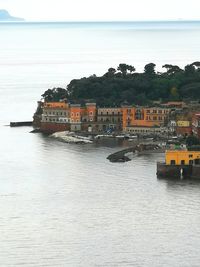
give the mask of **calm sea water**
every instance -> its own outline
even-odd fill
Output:
[[[1,137],[0,154],[0,266],[109,266],[175,266],[188,267],[200,265],[199,249],[200,245],[200,183],[196,181],[180,181],[160,180],[156,178],[156,161],[162,159],[162,155],[141,156],[126,164],[113,164],[105,160],[108,154],[120,149],[123,144],[95,144],[82,146],[65,144],[38,134],[30,134],[30,127],[12,128],[4,126],[13,120],[27,120],[31,118],[41,94],[48,88],[67,85],[71,79],[94,74],[101,75],[110,67],[124,62],[134,65],[140,72],[146,63],[155,62],[160,70],[164,63],[177,64],[181,67],[199,59],[200,51],[200,22],[165,23],[36,23],[0,24],[0,133]]]

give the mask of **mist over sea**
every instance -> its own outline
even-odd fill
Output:
[[[114,164],[107,161],[106,156],[126,145],[127,143],[80,145],[73,145],[62,143],[39,134],[30,134],[31,127],[13,128],[5,126],[11,121],[31,120],[38,101],[46,89],[59,86],[64,87],[73,79],[84,77],[94,74],[103,75],[109,67],[117,67],[120,62],[134,65],[137,71],[142,71],[145,64],[152,62],[157,65],[157,70],[161,71],[164,64],[175,64],[181,67],[200,59],[200,21],[163,22],[71,23],[0,23],[0,141],[0,266],[64,266],[76,267],[83,266],[143,266],[164,267],[172,266],[191,267],[200,265],[200,255],[198,251],[200,244],[200,183],[196,181],[181,181],[160,180],[156,179],[156,162],[163,159],[163,155],[152,155],[136,157],[132,161],[122,164]]]
[[[6,111],[1,119],[5,123],[10,120],[21,119],[30,119],[35,108],[36,102],[44,91],[49,88],[60,86],[66,87],[71,79],[84,77],[94,74],[101,75],[105,73],[109,67],[117,67],[119,63],[125,63],[134,65],[137,71],[142,71],[145,64],[152,62],[157,63],[157,70],[162,70],[162,65],[167,63],[172,64],[176,64],[182,67],[191,62],[197,61],[200,54],[200,22],[186,22],[146,22],[102,23],[5,23],[0,23],[0,34],[1,38],[0,47],[0,89],[4,104],[11,103],[14,97],[15,105],[10,105],[8,115]],[[22,106],[24,107],[23,114],[19,114]]]

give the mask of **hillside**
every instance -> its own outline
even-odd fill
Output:
[[[117,106],[125,102],[130,104],[145,105],[151,104],[154,101],[159,101],[163,102],[170,101],[195,100],[200,100],[200,62],[194,62],[186,66],[182,69],[175,65],[164,64],[163,67],[166,71],[162,72],[155,72],[155,64],[151,63],[147,64],[144,68],[144,73],[137,73],[133,65],[121,64],[116,68],[109,68],[107,72],[102,76],[98,77],[94,75],[87,77],[72,80],[65,89],[59,88],[49,89],[41,96],[47,101],[59,101],[60,99],[67,98],[73,102],[82,102],[85,100],[91,100],[96,101],[99,106]]]

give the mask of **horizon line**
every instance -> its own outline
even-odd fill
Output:
[[[200,19],[174,19],[156,20],[28,20],[24,19],[23,21],[2,20],[2,22],[0,19],[0,23],[129,23],[146,22],[184,22],[200,22]]]

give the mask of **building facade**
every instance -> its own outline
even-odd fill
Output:
[[[42,132],[47,133],[52,133],[58,131],[83,131],[81,130],[88,131],[94,131],[94,125],[96,122],[97,114],[96,103],[86,103],[83,107],[79,104],[70,104],[62,101],[60,102],[44,102],[43,107],[43,111],[41,117],[40,128]],[[96,126],[95,124],[95,128],[97,128]]]
[[[123,124],[123,131],[127,132],[128,128],[130,132],[131,127],[148,127],[146,128],[153,127],[161,127],[167,124],[168,117],[170,109],[166,108],[162,108],[154,107],[149,108],[145,107],[137,107],[123,106],[122,108],[122,112],[123,120],[122,118]]]
[[[98,108],[97,113],[97,122],[99,131],[121,131],[122,129],[122,109],[120,108]]]
[[[155,133],[162,132],[168,118],[169,113],[169,109],[163,108],[153,107],[149,108],[145,107],[132,107],[128,106],[103,108],[97,108],[95,103],[86,103],[83,107],[79,104],[70,104],[66,102],[62,101],[63,102],[45,102],[43,105],[43,112],[41,122],[41,130],[44,132],[66,131],[64,130],[78,131],[101,132],[121,132],[119,131],[138,133]]]
[[[70,121],[71,123],[70,116],[70,111],[69,104],[64,102],[45,102],[43,106],[43,111],[40,128],[42,132],[47,133],[52,133],[58,131],[65,131],[70,129]]]
[[[176,134],[179,135],[186,136],[191,135],[192,131],[192,124],[190,120],[177,120],[176,125]]]
[[[192,125],[192,130],[193,134],[199,138],[200,138],[200,113],[198,113],[193,116]]]

